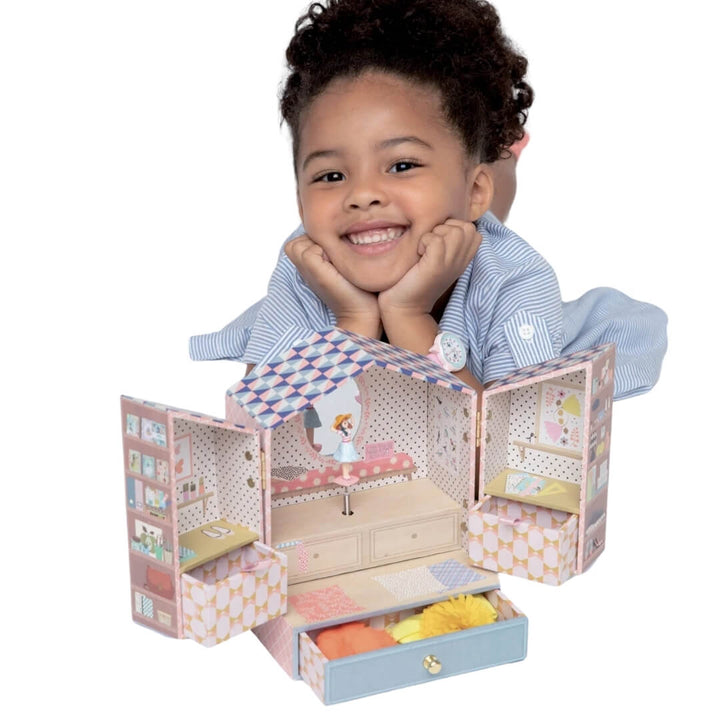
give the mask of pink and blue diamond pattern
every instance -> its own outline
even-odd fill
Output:
[[[346,381],[372,366],[379,366],[412,377],[468,393],[473,391],[427,358],[373,339],[347,332],[331,329],[314,335],[262,366],[256,368],[229,394],[266,428],[274,428],[309,406],[319,397],[332,392]]]

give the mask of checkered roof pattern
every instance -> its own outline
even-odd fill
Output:
[[[426,357],[353,333],[331,329],[313,335],[262,366],[258,366],[228,393],[266,428],[274,428],[309,406],[319,397],[332,392],[346,381],[372,366],[379,366],[412,377],[468,393],[475,392],[444,371]]]

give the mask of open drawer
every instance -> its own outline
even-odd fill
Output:
[[[182,612],[185,637],[189,637],[206,646],[213,646],[233,636],[264,623],[285,613],[287,609],[287,557],[262,543],[256,542],[226,554],[182,575]]]
[[[578,540],[578,516],[564,511],[548,509],[508,499],[485,496],[482,502],[471,510],[469,520],[469,554],[472,561],[481,567],[496,572],[503,572],[557,586],[575,574]]]
[[[320,630],[310,630],[299,634],[299,654],[300,674],[324,703],[330,704],[497,665],[525,659],[527,647],[527,618],[498,590],[482,593],[498,611],[497,622],[479,627],[328,661],[314,642]],[[373,627],[384,627],[398,620],[398,612],[371,619]]]

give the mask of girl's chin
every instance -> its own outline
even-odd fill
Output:
[[[393,287],[397,284],[397,280],[380,282],[376,280],[369,280],[366,282],[361,282],[355,283],[358,288],[367,292],[377,295]]]
[[[408,267],[399,268],[399,263],[397,262],[388,267],[362,268],[362,272],[358,272],[359,268],[355,268],[356,272],[351,280],[352,284],[356,287],[367,292],[377,294],[396,286],[405,275],[410,268]]]

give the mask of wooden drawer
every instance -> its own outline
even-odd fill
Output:
[[[302,632],[299,636],[299,663],[301,676],[311,687],[324,703],[330,704],[497,665],[525,659],[527,647],[527,619],[499,590],[483,593],[498,611],[498,620],[493,624],[329,661],[314,643],[317,631]],[[441,664],[437,674],[431,674],[426,665],[431,655]]]
[[[354,570],[361,567],[361,534],[352,534],[323,540],[310,540],[281,550],[288,556],[288,570],[290,582],[298,582]]]
[[[383,563],[409,557],[416,557],[442,551],[459,545],[459,518],[457,513],[448,513],[447,515],[421,520],[416,520],[376,529],[370,531],[370,563]]]

